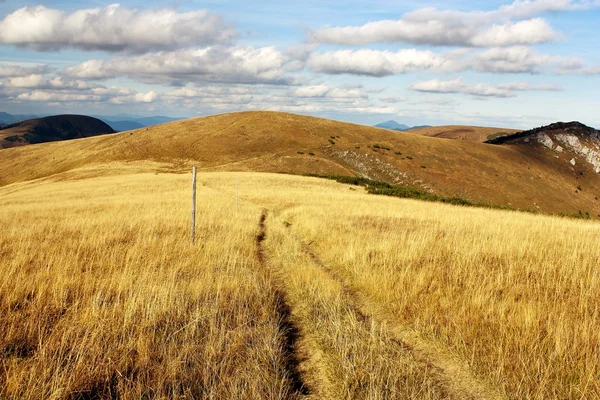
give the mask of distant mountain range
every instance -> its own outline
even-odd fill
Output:
[[[176,118],[161,116],[142,117],[133,115],[121,114],[122,115],[110,116],[102,116],[94,115],[93,117],[100,119],[112,127],[115,131],[126,131],[171,122],[179,120],[184,118]]]
[[[393,120],[391,120],[375,125],[375,127],[392,130],[401,131],[405,131],[413,129],[423,128],[430,127],[429,125],[414,126],[410,126],[403,124],[401,124]]]
[[[114,130],[118,132],[132,130],[155,125],[171,122],[182,119],[163,116],[156,116],[146,117],[129,114],[118,114],[120,115],[105,116],[93,115],[92,117],[99,119],[107,124]],[[0,112],[0,126],[4,126],[27,120],[44,117],[46,115],[15,115],[4,112]]]

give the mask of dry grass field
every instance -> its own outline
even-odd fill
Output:
[[[597,222],[413,201],[366,194],[361,188],[315,178],[250,172],[200,172],[198,190],[197,246],[189,245],[190,174],[167,172],[171,167],[149,162],[98,164],[0,188],[0,398],[63,399],[74,398],[178,398],[247,399],[263,398],[368,399],[400,398],[415,399],[600,399],[600,247],[600,226]]]

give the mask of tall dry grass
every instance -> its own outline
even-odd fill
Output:
[[[63,182],[38,182],[0,189],[0,398],[62,399],[67,398],[264,398],[295,397],[289,386],[276,307],[269,281],[256,273],[255,241],[257,212],[242,212],[234,219],[229,211],[220,207],[223,198],[215,191],[202,191],[199,199],[197,247],[191,247],[189,240],[189,180],[186,176],[145,174],[80,180],[76,174],[66,176]]]
[[[469,208],[385,198],[369,198],[362,194],[345,195],[335,199],[326,194],[320,196],[308,191],[304,197],[295,197],[302,207],[283,212],[282,219],[290,223],[296,234],[312,245],[325,264],[337,272],[363,300],[372,312],[381,314],[420,333],[433,342],[442,344],[469,364],[477,375],[490,382],[508,398],[557,399],[600,398],[600,233],[599,223],[544,216]]]
[[[0,189],[0,397],[21,398],[117,397],[252,398],[291,398],[306,395],[296,389],[290,367],[297,368],[312,398],[478,398],[468,386],[487,387],[504,398],[563,399],[600,398],[600,275],[598,271],[600,227],[597,223],[509,212],[467,208],[368,195],[360,189],[312,178],[252,173],[239,174],[239,214],[235,209],[236,173],[199,174],[198,247],[189,246],[189,176],[145,173],[122,175],[100,169],[70,172],[45,180],[8,186]],[[257,243],[259,215],[266,208],[265,241]],[[290,347],[290,325],[299,335]],[[282,300],[290,315],[282,315]]]

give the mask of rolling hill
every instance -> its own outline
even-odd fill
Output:
[[[410,133],[417,134],[424,136],[451,139],[470,141],[482,143],[499,136],[510,135],[520,131],[519,130],[500,128],[487,127],[469,126],[450,125],[448,126],[416,127],[410,130]]]
[[[99,120],[91,117],[79,115],[58,115],[19,122],[6,126],[0,129],[0,149],[25,145],[89,137],[116,132],[110,126]]]
[[[298,174],[327,174],[361,176],[416,188],[441,195],[526,210],[554,213],[570,213],[587,212],[593,216],[600,214],[600,180],[592,165],[579,155],[575,165],[556,157],[556,152],[542,146],[526,146],[519,144],[496,145],[457,140],[443,140],[407,132],[398,132],[311,117],[275,112],[242,112],[180,121],[118,134],[101,136],[78,141],[50,143],[43,146],[29,146],[5,150],[0,153],[0,185],[39,178],[78,168],[117,162],[115,172],[132,163],[154,163],[164,170],[186,172],[193,163],[204,171],[236,171],[279,172]]]

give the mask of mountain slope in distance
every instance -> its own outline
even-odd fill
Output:
[[[471,126],[449,125],[448,126],[420,127],[415,127],[409,131],[411,133],[431,137],[462,140],[482,143],[496,137],[513,134],[520,131],[513,129],[486,127]]]
[[[115,122],[108,121],[104,121],[112,128],[117,132],[121,132],[133,130],[145,127],[146,125],[141,124],[137,122],[131,121],[113,121]]]
[[[9,149],[0,152],[0,185],[46,177],[65,171],[107,163],[124,166],[113,168],[112,172],[125,171],[138,163],[157,165],[156,170],[186,173],[193,164],[203,171],[247,171],[304,174],[332,174],[364,177],[417,188],[440,195],[520,209],[556,213],[588,212],[594,216],[600,214],[600,177],[589,164],[578,163],[573,165],[555,157],[555,152],[542,146],[496,145],[460,140],[443,140],[407,132],[399,132],[312,117],[276,112],[241,112],[179,121],[118,134]]]
[[[109,125],[97,119],[91,117],[79,115],[58,115],[19,122],[5,126],[0,129],[0,148],[5,148],[21,146],[32,144],[83,138],[116,132]]]
[[[386,129],[402,131],[409,129],[411,129],[411,127],[407,125],[403,124],[399,124],[398,122],[391,120],[375,125],[375,127]]]

